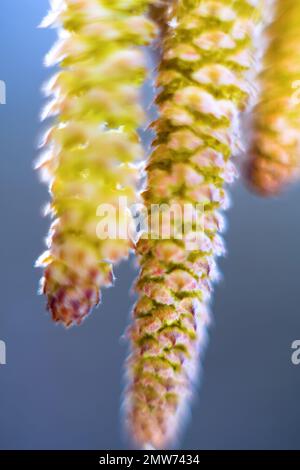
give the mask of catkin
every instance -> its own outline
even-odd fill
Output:
[[[203,206],[203,233],[198,245],[191,250],[189,242],[195,239],[193,223],[184,233],[182,239],[152,239],[150,230],[142,236],[137,245],[141,270],[136,286],[139,297],[132,314],[133,318],[128,332],[132,350],[127,363],[128,384],[125,397],[126,420],[132,436],[139,446],[163,448],[171,444],[178,435],[182,427],[184,412],[191,396],[199,362],[199,352],[204,344],[209,317],[208,311],[213,281],[217,278],[216,257],[224,253],[224,245],[220,234],[225,224],[221,212],[229,205],[225,185],[235,180],[236,170],[230,158],[240,150],[239,114],[247,106],[252,89],[247,79],[248,72],[253,65],[253,40],[261,11],[261,2],[250,0],[225,1],[219,0],[180,0],[175,2],[162,48],[162,57],[158,72],[157,85],[161,88],[156,100],[160,117],[153,125],[156,135],[151,156],[147,166],[147,187],[142,195],[149,214],[153,204],[182,205],[186,203]]]
[[[300,37],[300,0],[276,0],[274,20],[265,32],[268,42],[268,48],[265,55],[262,72],[260,76],[260,100],[254,110],[253,117],[253,130],[247,170],[247,176],[251,185],[257,192],[267,196],[277,194],[289,184],[300,178],[300,49],[299,45]]]
[[[53,0],[51,11],[41,25],[57,27],[59,40],[46,58],[46,65],[59,64],[59,71],[47,86],[46,93],[53,97],[43,113],[43,117],[56,116],[54,124],[42,142],[45,152],[37,166],[49,185],[52,199],[50,211],[54,218],[48,239],[48,249],[37,262],[45,268],[42,284],[42,290],[48,298],[48,308],[54,320],[67,326],[80,323],[99,301],[101,287],[112,285],[113,277],[112,265],[127,257],[132,245],[129,236],[105,239],[105,234],[99,233],[97,211],[100,204],[107,204],[117,208],[121,196],[127,198],[127,205],[137,201],[138,196],[136,190],[139,172],[137,163],[143,158],[143,151],[136,129],[144,123],[144,114],[140,102],[140,87],[145,77],[146,71],[142,47],[152,41],[156,33],[155,25],[146,15],[150,0]],[[123,223],[124,214],[119,214],[119,224]]]

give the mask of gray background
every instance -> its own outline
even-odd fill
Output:
[[[133,298],[127,295],[135,275],[132,262],[117,269],[117,286],[105,292],[103,304],[81,327],[66,331],[53,325],[45,312],[44,299],[36,295],[40,272],[33,268],[34,261],[43,249],[43,242],[50,221],[41,217],[41,208],[48,199],[47,190],[38,180],[31,167],[36,154],[35,143],[42,127],[38,119],[43,100],[40,91],[41,84],[51,73],[42,67],[43,57],[53,42],[56,33],[35,28],[48,8],[48,0],[0,0],[0,78],[7,82],[7,105],[0,107],[0,147],[1,263],[0,339],[7,342],[7,365],[0,367],[0,448],[5,449],[126,449],[129,445],[123,435],[120,417],[120,397],[123,385],[123,362],[128,348],[120,339],[126,325]],[[179,445],[185,449],[300,448],[300,410],[299,406],[300,368],[291,364],[291,342],[300,337],[299,286],[300,273],[299,252],[300,228],[299,213],[300,187],[291,190],[278,200],[260,200],[238,185],[233,190],[234,206],[227,215],[229,228],[226,238],[229,256],[220,262],[224,278],[216,289],[213,304],[214,322],[205,359],[201,389],[192,409],[193,420],[188,424]]]

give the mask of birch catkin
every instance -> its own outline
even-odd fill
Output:
[[[48,307],[54,320],[69,326],[80,322],[99,301],[100,288],[110,286],[113,280],[112,265],[128,255],[131,244],[129,238],[104,240],[97,229],[97,209],[100,204],[109,204],[117,208],[120,196],[127,197],[127,204],[137,201],[136,186],[139,174],[135,163],[143,157],[143,150],[135,130],[143,123],[144,117],[140,103],[139,88],[145,77],[144,57],[140,46],[146,45],[153,39],[155,32],[154,24],[145,16],[149,1],[143,0],[62,0],[53,2],[52,9],[42,26],[54,26],[58,28],[59,41],[45,59],[48,65],[60,64],[60,70],[47,86],[47,92],[53,99],[46,108],[43,117],[57,115],[53,128],[47,133],[43,143],[47,151],[37,166],[49,183],[52,198],[51,211],[55,218],[48,240],[48,250],[40,259],[38,264],[46,267],[41,289],[48,297]]]
[[[253,118],[253,132],[247,176],[253,188],[263,195],[272,195],[279,192],[296,179],[300,177],[300,52],[299,44],[300,38],[300,0],[276,0],[275,5],[275,18],[267,30],[266,34],[269,44],[264,60],[264,67],[260,77],[260,100],[254,111]]]
[[[127,423],[134,439],[141,446],[166,447],[176,438],[182,426],[182,416],[193,386],[200,350],[203,345],[209,320],[208,307],[216,272],[215,259],[225,251],[220,233],[224,224],[221,211],[226,208],[228,202],[225,185],[234,181],[237,172],[229,157],[239,149],[240,136],[238,132],[239,112],[246,107],[250,94],[250,85],[246,78],[253,61],[253,38],[260,12],[260,2],[241,0],[236,1],[180,0],[175,2],[173,12],[162,48],[162,56],[157,82],[161,90],[156,100],[160,115],[154,126],[157,135],[147,169],[148,184],[143,196],[149,212],[152,204],[201,204],[204,212],[204,233],[196,249],[191,250],[188,245],[194,237],[193,224],[180,241],[176,238],[152,240],[150,231],[141,238],[137,246],[137,253],[140,259],[141,270],[137,285],[139,297],[133,312],[133,323],[129,330],[132,351],[127,363],[128,383],[126,394]]]

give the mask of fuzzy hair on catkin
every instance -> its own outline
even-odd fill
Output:
[[[54,218],[47,241],[48,249],[36,263],[45,269],[40,289],[48,297],[48,307],[54,321],[69,326],[80,323],[100,300],[101,288],[112,285],[114,264],[127,257],[132,245],[130,237],[111,239],[101,232],[97,211],[100,204],[107,204],[117,208],[121,197],[127,198],[127,204],[138,202],[139,163],[145,154],[136,130],[145,122],[144,112],[140,103],[140,89],[146,74],[146,68],[143,47],[151,42],[156,35],[157,28],[146,13],[151,2],[146,0],[58,0],[51,2],[52,9],[40,26],[57,28],[58,41],[44,60],[48,66],[58,65],[58,71],[44,89],[50,100],[42,114],[43,119],[53,117],[53,126],[46,134],[41,144],[44,151],[36,167],[49,185],[51,197],[49,211]],[[119,213],[119,225],[123,222],[121,218],[129,215]]]
[[[247,77],[254,64],[254,38],[261,16],[262,2],[250,0],[227,1],[223,0],[178,0],[173,3],[163,41],[157,80],[159,90],[156,100],[159,116],[153,125],[156,135],[147,168],[147,186],[141,195],[150,215],[152,204],[178,205],[182,207],[187,203],[203,207],[203,235],[192,249],[190,242],[197,239],[193,224],[188,227],[182,238],[152,239],[150,230],[141,236],[136,249],[141,269],[136,285],[138,299],[132,314],[132,323],[128,330],[131,352],[126,365],[128,382],[125,394],[125,403],[127,426],[136,444],[141,447],[166,448],[172,444],[181,430],[185,411],[192,395],[210,318],[209,311],[213,282],[217,277],[216,258],[224,253],[224,244],[220,235],[224,227],[223,210],[228,207],[227,185],[233,182],[237,173],[231,157],[240,152],[241,135],[239,131],[240,113],[246,109],[252,93],[252,87]]]

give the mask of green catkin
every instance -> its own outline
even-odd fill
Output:
[[[126,391],[125,405],[129,429],[138,446],[164,448],[174,441],[181,429],[183,413],[192,393],[200,350],[204,343],[209,320],[208,307],[211,297],[212,285],[217,273],[215,259],[225,251],[220,233],[224,224],[221,212],[229,205],[225,186],[234,180],[236,171],[230,157],[239,150],[240,140],[238,129],[240,111],[244,110],[251,94],[251,87],[247,77],[254,61],[254,36],[261,13],[261,1],[241,0],[229,2],[225,0],[180,0],[175,2],[162,48],[162,57],[158,72],[157,86],[161,87],[156,100],[160,116],[153,125],[157,136],[153,144],[153,151],[147,166],[147,187],[142,196],[150,214],[152,204],[202,204],[204,215],[204,233],[198,245],[191,250],[188,243],[195,238],[193,224],[181,239],[151,239],[150,231],[142,236],[137,245],[137,254],[140,260],[141,270],[137,283],[138,300],[134,308],[132,324],[128,331],[132,351],[127,364],[128,385]]]
[[[265,196],[277,194],[295,180],[300,178],[300,49],[299,45],[300,37],[300,0],[276,0],[274,20],[266,31],[266,37],[268,41],[268,48],[264,57],[263,70],[260,76],[260,100],[253,112],[253,133],[250,150],[250,155],[247,176],[252,187],[258,192]]]
[[[104,239],[98,229],[97,207],[101,204],[109,204],[117,208],[120,197],[126,197],[129,205],[139,198],[136,191],[139,174],[137,163],[143,158],[143,150],[136,131],[144,121],[144,114],[140,102],[140,88],[146,73],[142,47],[152,41],[156,33],[155,25],[146,15],[150,0],[53,0],[52,10],[41,25],[58,27],[59,41],[45,59],[48,65],[59,64],[60,69],[48,86],[46,92],[53,98],[44,111],[43,117],[57,116],[53,126],[44,138],[45,153],[37,166],[50,186],[52,200],[50,210],[55,219],[51,227],[48,242],[48,249],[37,263],[45,268],[42,290],[48,297],[48,307],[54,320],[68,326],[81,321],[99,301],[100,289],[104,286],[111,286],[113,279],[112,265],[127,257],[132,246],[128,235],[122,239]]]

